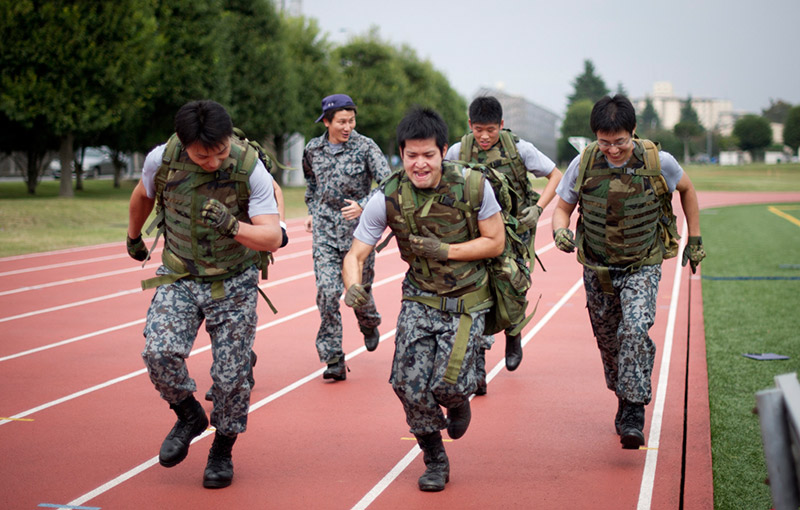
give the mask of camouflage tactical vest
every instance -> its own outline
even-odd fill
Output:
[[[411,251],[409,237],[413,234],[418,235],[423,224],[444,243],[463,243],[473,238],[469,223],[473,218],[476,222],[481,203],[468,205],[468,179],[480,179],[480,189],[483,189],[483,176],[478,172],[468,172],[466,179],[461,172],[461,167],[444,161],[441,182],[435,190],[416,190],[403,170],[394,173],[384,184],[384,193],[386,197],[387,223],[396,238],[402,259],[409,264],[409,281],[422,290],[449,297],[461,296],[486,286],[488,278],[484,261],[460,261],[450,260],[443,262],[419,257]]]
[[[582,154],[579,168],[579,175],[574,189],[579,192],[579,220],[577,230],[578,260],[588,267],[603,268],[614,266],[634,272],[644,265],[660,264],[663,259],[673,257],[677,254],[679,238],[671,203],[671,193],[661,172],[658,145],[648,140],[637,140],[631,159],[625,168],[611,168],[595,142],[589,145]]]
[[[222,236],[200,221],[200,213],[204,202],[210,198],[218,199],[240,221],[250,223],[247,208],[249,193],[249,177],[255,167],[256,157],[248,142],[236,136],[231,136],[231,153],[216,172],[208,172],[192,162],[177,140],[177,136],[173,135],[164,151],[162,167],[156,175],[156,187],[157,213],[162,212],[165,242],[162,258],[163,264],[177,273],[187,273],[196,278],[206,281],[225,279],[240,273],[252,265],[260,263],[261,257],[259,253],[244,246],[233,239]]]
[[[472,132],[465,135],[461,138],[460,160],[467,162],[480,163],[486,166],[497,170],[506,176],[512,188],[510,208],[503,204],[504,211],[511,214],[516,218],[520,218],[520,212],[527,206],[536,204],[540,195],[533,189],[528,172],[516,148],[519,138],[508,129],[501,129],[499,143],[485,151],[480,148]]]

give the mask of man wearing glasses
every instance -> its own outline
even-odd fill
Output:
[[[636,117],[634,107],[625,96],[604,97],[594,105],[590,119],[590,126],[597,139],[570,163],[556,191],[559,198],[552,220],[556,247],[568,254],[578,248],[577,260],[584,265],[584,283],[590,320],[602,358],[607,386],[618,398],[615,428],[624,449],[637,449],[644,444],[645,406],[652,400],[651,377],[656,347],[647,333],[654,323],[662,260],[677,255],[679,237],[671,204],[672,193],[677,190],[688,225],[688,243],[683,255],[683,265],[690,261],[692,272],[705,256],[700,235],[699,212],[696,192],[689,178],[672,155],[659,150],[658,144],[635,137]],[[575,237],[569,228],[571,216],[577,204],[579,208]]]

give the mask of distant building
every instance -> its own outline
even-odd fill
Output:
[[[687,98],[675,96],[672,84],[668,82],[654,82],[652,96],[632,100],[637,112],[641,113],[645,109],[646,101],[649,97],[664,129],[671,130],[679,122],[681,109]],[[734,113],[731,100],[702,98],[692,97],[691,102],[694,109],[702,126],[708,130],[717,131],[726,136],[732,133],[734,123],[740,114]]]
[[[557,161],[557,129],[560,119],[558,115],[519,96],[511,95],[499,90],[487,88],[481,88],[474,94],[473,98],[481,96],[495,96],[503,107],[504,126],[513,131],[521,138],[533,143],[537,148],[553,160]]]

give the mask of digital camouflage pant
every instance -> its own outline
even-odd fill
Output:
[[[618,397],[634,403],[648,404],[652,398],[651,377],[656,348],[648,332],[654,323],[659,282],[661,277],[661,265],[648,265],[631,274],[611,269],[611,278],[615,294],[605,294],[595,271],[584,267],[584,283],[587,299],[587,306],[593,330],[602,359],[607,387],[616,393]]]
[[[152,381],[162,398],[171,404],[179,403],[196,391],[196,383],[189,375],[185,361],[191,351],[199,329],[205,319],[205,329],[210,335],[213,360],[210,372],[213,380],[214,404],[210,422],[224,436],[245,432],[251,391],[247,378],[250,368],[250,352],[253,345],[257,323],[256,307],[258,295],[257,288],[259,272],[255,265],[241,274],[223,281],[225,298],[215,299],[211,297],[211,283],[203,283],[186,278],[157,288],[148,311],[144,334],[146,341],[142,356]],[[171,271],[162,266],[157,274],[165,274]]]
[[[456,406],[466,401],[477,388],[476,360],[485,320],[485,310],[472,315],[473,320],[469,335],[469,340],[461,369],[456,384],[447,383],[444,378],[461,316],[442,311],[414,301],[403,300],[397,322],[394,357],[390,381],[405,410],[407,423],[412,434],[426,434],[446,428],[447,421],[442,409]],[[403,295],[431,295],[415,288],[406,281],[403,285]]]
[[[358,220],[331,219],[316,214],[313,219],[313,237],[312,248],[317,291],[316,303],[320,314],[320,325],[316,338],[316,346],[320,361],[324,363],[332,362],[344,355],[342,345],[343,336],[342,319],[340,311],[340,299],[344,290],[342,275],[342,262],[350,247]],[[374,300],[370,291],[368,304],[354,310],[359,325],[365,328],[373,328],[380,325],[381,318],[376,308]],[[374,250],[363,263],[362,284],[366,286],[373,284],[375,256]]]

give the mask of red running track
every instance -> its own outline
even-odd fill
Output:
[[[548,271],[535,270],[531,301],[542,295],[537,314],[524,332],[525,354],[521,367],[511,374],[504,369],[502,336],[487,356],[489,395],[473,399],[473,422],[464,438],[446,444],[451,463],[451,481],[442,493],[421,493],[415,482],[425,467],[388,380],[404,265],[393,248],[378,255],[374,293],[383,318],[381,346],[373,353],[366,353],[352,312],[343,305],[345,348],[351,370],[345,383],[324,383],[313,342],[318,325],[309,238],[298,219],[289,221],[290,244],[279,252],[264,289],[280,311],[274,316],[261,301],[255,350],[259,353],[248,429],[234,447],[235,478],[232,487],[214,491],[201,488],[211,431],[199,437],[184,462],[169,470],[157,464],[158,447],[176,418],[149,383],[140,357],[144,317],[153,291],[139,291],[139,281],[154,274],[155,262],[143,269],[128,257],[122,243],[0,259],[0,450],[0,508],[31,509],[49,506],[108,509],[168,508],[173,509],[228,508],[234,509],[593,508],[713,508],[706,366],[700,280],[672,260],[665,263],[658,301],[658,316],[651,333],[657,345],[653,403],[647,407],[647,447],[637,451],[621,450],[613,425],[617,399],[605,387],[600,361],[585,309],[581,270],[575,259],[552,248],[549,210],[542,219],[537,249]],[[201,331],[188,363],[201,397],[211,383],[208,371],[211,361],[208,336]],[[767,195],[749,194],[700,194],[703,207],[749,202],[800,201],[800,194]]]

